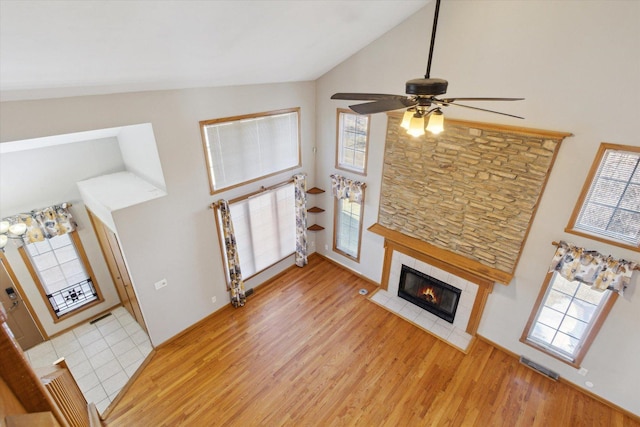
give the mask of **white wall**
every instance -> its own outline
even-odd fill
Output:
[[[198,124],[202,120],[301,106],[302,170],[310,174],[309,186],[313,185],[313,147],[315,143],[315,85],[312,81],[299,83],[165,91],[2,103],[0,119],[0,141],[9,141],[144,123],[152,124],[167,192],[167,196],[114,212],[113,217],[130,273],[153,344],[158,345],[225,305],[229,304],[212,209],[207,208],[212,202],[221,198],[229,199],[290,178],[295,170],[214,196],[210,195],[202,141]],[[260,277],[265,279],[293,263],[287,260]],[[153,284],[164,277],[169,285],[156,291]],[[210,301],[215,295],[217,303]]]
[[[166,190],[166,186],[151,124],[147,123],[139,125],[123,127],[117,136],[120,148],[127,171],[129,171],[140,177],[162,190]]]
[[[448,96],[468,96],[525,97],[525,102],[472,104],[527,117],[521,120],[453,107],[445,109],[445,126],[447,117],[570,132],[576,135],[563,142],[513,280],[509,286],[497,285],[489,299],[479,330],[481,335],[517,354],[522,354],[558,372],[561,376],[583,388],[588,380],[595,385],[590,391],[640,416],[640,402],[635,391],[640,373],[637,357],[640,351],[640,292],[631,290],[618,300],[583,363],[589,371],[586,377],[578,375],[577,370],[518,342],[538,293],[554,250],[550,242],[562,239],[621,258],[640,261],[639,253],[568,234],[564,230],[599,144],[605,142],[639,146],[637,127],[640,98],[640,1],[513,1],[444,1],[441,7],[431,76],[449,80]],[[335,92],[371,92],[404,94],[404,81],[424,75],[434,6],[433,2],[412,17],[325,75],[317,81],[317,138],[319,143],[316,182],[328,187],[329,174],[334,173],[336,109],[350,103],[328,99]],[[385,114],[376,114],[372,120],[364,225],[365,229],[377,220],[386,120]],[[318,240],[318,251],[375,280],[380,278],[383,252],[382,239],[364,231],[360,265],[331,252],[332,221],[330,212],[326,217],[323,240]],[[333,207],[333,202],[327,193],[324,204]],[[634,286],[640,286],[639,273],[634,274]]]

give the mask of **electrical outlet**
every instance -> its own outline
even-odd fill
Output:
[[[216,295],[215,297],[214,295],[211,299],[212,303],[216,303],[217,299]]]
[[[578,374],[582,376],[586,376],[588,372],[588,369],[587,369],[583,367],[578,370]]]
[[[166,279],[162,279],[154,284],[156,290],[158,290],[164,287],[168,284]]]
[[[328,251],[328,244],[325,244],[324,247],[325,251]]]

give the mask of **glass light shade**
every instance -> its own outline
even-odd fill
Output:
[[[410,120],[409,130],[408,128],[407,133],[414,137],[421,136],[425,134],[424,125],[424,117],[416,114]]]
[[[444,129],[443,122],[444,124],[444,114],[440,111],[435,111],[429,116],[429,120],[426,129],[432,133],[437,134],[441,133]]]
[[[411,108],[404,113],[401,124],[401,127],[406,129],[408,130],[410,126],[410,122],[414,115],[416,109],[412,109],[415,111],[411,111]]]
[[[22,222],[18,222],[9,226],[9,232],[15,235],[21,236],[22,235],[26,232],[27,228],[26,224]]]
[[[2,220],[4,221],[0,221],[0,234],[4,234],[8,231],[10,224],[8,221]]]
[[[0,249],[4,248],[6,245],[8,241],[8,237],[4,234],[0,234]]]

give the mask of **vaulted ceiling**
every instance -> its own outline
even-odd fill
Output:
[[[431,0],[291,0],[237,1],[208,0],[126,1],[0,0],[0,100],[12,100],[207,86],[224,86],[314,80],[413,14]]]

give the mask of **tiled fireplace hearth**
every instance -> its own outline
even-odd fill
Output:
[[[381,226],[375,223],[369,230],[385,237],[385,256],[381,284],[380,288],[370,297],[372,301],[420,327],[435,336],[464,352],[468,350],[476,334],[486,300],[496,281],[509,283],[508,277],[503,277],[502,273],[493,270],[426,243]],[[434,284],[439,286],[452,287],[451,291],[456,294],[457,304],[452,323],[449,316],[432,309],[422,301],[410,301],[398,295],[404,265],[405,272],[412,271],[416,276],[412,280],[426,280],[424,288],[422,282],[412,285],[418,296],[427,300],[432,297],[422,294],[431,292],[429,288]]]
[[[472,339],[472,335],[466,331],[478,290],[478,285],[434,266],[397,251],[393,252],[387,290],[381,289],[372,294],[371,300],[400,316],[419,326],[434,335],[462,350],[466,351]],[[410,302],[398,296],[398,288],[403,265],[428,275],[461,290],[460,296],[453,324]]]

